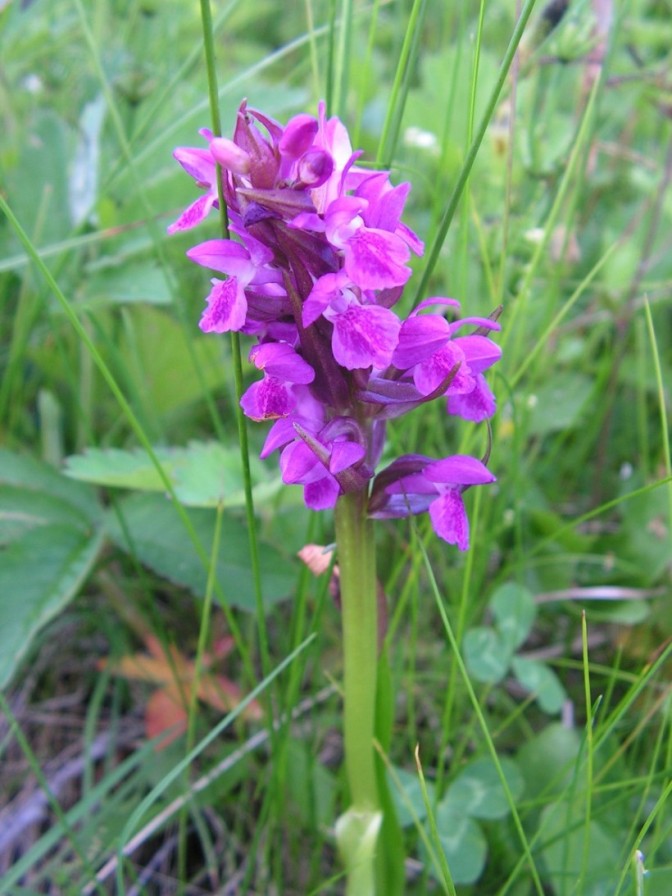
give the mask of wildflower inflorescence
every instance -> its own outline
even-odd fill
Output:
[[[238,112],[232,141],[202,130],[206,148],[176,148],[174,156],[205,192],[168,228],[170,233],[195,227],[218,205],[217,165],[221,166],[223,195],[234,239],[213,239],[197,245],[186,254],[198,264],[228,276],[214,279],[200,325],[204,332],[240,331],[257,339],[249,359],[264,374],[240,398],[244,414],[254,421],[274,421],[260,456],[279,450],[283,482],[303,485],[305,503],[312,509],[333,508],[341,494],[367,489],[369,515],[375,518],[403,517],[428,510],[436,534],[466,550],[470,532],[461,494],[467,486],[493,482],[495,478],[480,460],[461,454],[438,460],[419,454],[401,456],[376,475],[384,444],[386,423],[433,399],[445,398],[447,413],[478,422],[493,415],[496,403],[482,373],[500,358],[500,349],[485,334],[500,327],[491,318],[446,319],[445,310],[460,308],[456,300],[439,297],[423,300],[403,322],[393,310],[411,273],[408,263],[411,253],[422,255],[423,242],[400,220],[410,184],[391,185],[388,172],[359,168],[346,128],[337,117],[327,118],[322,103],[317,118],[304,114],[293,117],[285,127],[243,102]]]

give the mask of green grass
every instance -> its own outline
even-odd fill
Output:
[[[395,182],[412,181],[407,222],[426,242],[400,310],[427,296],[454,296],[468,315],[486,315],[501,304],[503,358],[489,377],[499,402],[491,430],[451,421],[437,403],[389,426],[387,460],[405,452],[489,454],[497,485],[468,495],[473,548],[464,556],[435,538],[426,519],[377,524],[378,573],[387,595],[392,739],[384,753],[403,825],[407,892],[492,896],[655,896],[672,883],[670,671],[672,471],[669,430],[672,335],[670,4],[664,0],[617,2],[608,21],[595,20],[597,4],[575,0],[554,29],[549,17],[561,4],[518,4],[529,20],[517,30],[512,3],[317,3],[214,4],[214,50],[224,135],[242,98],[282,121],[327,97],[371,163],[391,165]],[[333,542],[332,517],[307,513],[295,488],[278,487],[277,461],[257,462],[266,428],[248,427],[258,563],[250,562],[232,344],[196,328],[208,279],[183,256],[194,235],[167,237],[164,229],[194,197],[193,184],[171,157],[174,146],[197,144],[197,129],[211,125],[202,28],[197,4],[135,0],[8,5],[0,13],[0,618],[0,894],[341,893],[344,883],[332,831],[348,801],[341,765],[340,618],[325,576],[314,577],[295,558],[303,545]],[[145,725],[171,681],[188,706],[186,732],[157,752]],[[259,712],[195,697],[194,679],[221,696],[224,679]],[[119,660],[148,652],[154,644],[155,676],[117,675]],[[214,215],[196,238],[217,236]]]

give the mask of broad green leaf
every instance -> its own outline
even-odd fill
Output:
[[[536,608],[532,594],[526,587],[513,583],[506,583],[497,589],[490,601],[490,606],[496,621],[496,626],[502,638],[513,652],[518,647],[527,639],[536,615]]]
[[[101,546],[102,538],[100,534],[88,535],[74,528],[59,524],[46,524],[25,532],[0,553],[0,687],[4,687],[13,676],[39,630],[72,600],[93,566]]]
[[[128,304],[142,302],[158,305],[165,305],[171,303],[170,287],[162,270],[150,261],[126,262],[118,266],[103,268],[95,272],[86,286],[86,301],[87,307],[109,304]]]
[[[388,775],[388,781],[391,794],[396,807],[399,823],[402,828],[412,826],[416,820],[421,821],[427,816],[427,810],[424,800],[419,776],[401,768],[395,768],[395,776]],[[425,781],[430,803],[434,798],[434,784],[430,781]],[[398,788],[395,777],[401,786],[403,793]]]
[[[46,500],[47,496],[62,504],[67,515],[63,521],[70,522],[78,514],[90,524],[94,524],[100,520],[101,510],[94,490],[87,486],[73,481],[49,465],[26,455],[20,455],[0,448],[0,484],[37,495]]]
[[[195,507],[216,507],[221,503],[226,507],[244,507],[245,501],[240,451],[237,446],[228,448],[217,442],[200,443],[192,442],[184,449],[178,449],[172,467],[176,492],[183,504]],[[271,470],[255,457],[250,456],[250,469],[253,485],[253,496],[256,506],[261,507],[285,487],[275,470]]]
[[[191,442],[186,448],[156,448],[156,454],[181,503],[195,507],[217,507],[220,503],[226,507],[242,507],[245,501],[242,480],[242,467],[238,448],[227,448],[218,443]],[[157,470],[144,450],[88,449],[84,454],[67,458],[66,473],[73,478],[104,486],[149,491],[165,492],[165,487]],[[264,503],[280,489],[280,480],[255,458],[251,458],[251,470],[254,487],[253,493],[256,503]]]
[[[483,627],[473,627],[466,632],[463,642],[463,652],[466,665],[471,677],[480,682],[493,684],[502,680],[506,674],[511,661],[512,651],[509,646],[494,629]]]
[[[112,448],[106,449],[90,448],[82,455],[71,456],[66,459],[65,474],[71,478],[103,486],[155,491],[165,491],[165,487],[158,472],[146,452],[141,449],[127,450]],[[168,450],[156,449],[157,456],[169,476]]]
[[[516,758],[524,776],[527,796],[533,799],[551,797],[563,791],[572,779],[580,745],[580,737],[576,729],[569,728],[559,723],[552,723],[525,743],[519,751]]]
[[[583,813],[585,806],[583,798],[577,794],[577,802],[571,807],[565,800],[546,806],[541,815],[540,830],[540,851],[543,856],[547,879],[555,893],[567,892],[567,884],[571,880],[576,888],[583,867],[584,853],[586,857],[585,875],[577,891],[583,896],[611,896],[615,891],[620,869],[618,842],[598,821],[591,820],[586,831]],[[590,841],[586,845],[586,833]]]
[[[152,494],[137,494],[124,499],[107,513],[107,529],[110,536],[122,549],[133,552],[139,560],[161,576],[189,589],[199,598],[205,594],[208,571],[204,566],[173,504],[164,496]],[[217,562],[217,579],[227,603],[248,611],[255,611],[255,599],[250,566],[248,537],[241,518],[225,513]],[[287,557],[274,547],[262,542],[259,548],[264,600],[267,607],[290,595],[295,585],[295,569]],[[205,554],[209,557],[215,531],[215,510],[192,509],[187,512]]]
[[[584,414],[588,409],[588,403],[594,389],[594,383],[591,378],[580,374],[559,372],[547,382],[541,385],[534,397],[534,405],[531,409],[528,424],[528,432],[530,436],[543,436],[553,432],[564,431],[575,428],[579,425]]]
[[[622,532],[612,543],[620,558],[633,561],[642,576],[642,585],[655,581],[662,575],[669,564],[670,556],[670,527],[668,495],[665,488],[654,488],[629,500],[623,506]]]
[[[469,884],[475,882],[480,876],[484,868],[487,851],[486,840],[478,824],[463,812],[452,808],[444,803],[437,807],[436,822],[440,842],[444,850],[452,879],[455,884]],[[437,870],[430,866],[435,875]]]
[[[470,763],[458,776],[448,789],[442,802],[455,812],[465,814],[484,819],[503,819],[511,810],[498,770],[492,760],[485,758]],[[524,782],[517,765],[513,760],[504,758],[499,761],[513,799],[517,801],[524,789]]]
[[[563,687],[553,670],[540,661],[517,656],[512,659],[512,669],[516,678],[525,689],[534,695],[539,706],[546,712],[552,714],[560,711],[567,696]]]
[[[109,343],[118,349],[118,361],[140,378],[145,402],[156,413],[169,415],[194,402],[202,401],[203,390],[221,387],[225,379],[226,371],[223,354],[226,343],[198,334],[195,315],[192,351],[188,348],[182,326],[165,310],[155,305],[137,304],[132,307],[132,328],[125,328],[119,333],[113,325],[108,334]],[[142,369],[138,369],[138,351],[141,350],[141,363]],[[194,364],[198,364],[202,376],[197,375]]]
[[[20,537],[29,530],[48,524],[61,525],[80,530],[84,535],[91,531],[91,521],[82,515],[81,511],[65,500],[42,491],[34,491],[24,487],[0,485],[0,545],[8,543]]]
[[[25,229],[39,246],[44,246],[51,241],[58,241],[70,232],[72,222],[68,209],[68,144],[72,137],[63,118],[50,108],[47,112],[40,110],[31,115],[26,128],[26,138],[17,164],[10,177],[5,180],[9,204]]]

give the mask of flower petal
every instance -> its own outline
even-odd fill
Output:
[[[312,367],[287,343],[274,343],[270,342],[254,346],[250,353],[250,359],[258,369],[264,370],[268,375],[288,383],[297,384],[307,384],[313,381],[315,377],[315,373]]]
[[[247,303],[242,286],[236,277],[232,277],[225,281],[214,278],[210,281],[214,286],[206,300],[208,305],[203,313],[199,326],[202,331],[220,333],[239,330],[244,326],[247,312]]]
[[[246,285],[250,282],[254,274],[255,266],[247,248],[236,241],[224,239],[214,239],[202,243],[187,251],[187,256],[196,263],[202,266],[243,279]]]
[[[429,357],[442,348],[450,338],[450,327],[445,318],[439,315],[411,316],[402,323],[397,347],[392,358],[392,364],[401,370],[408,370]]]
[[[405,243],[398,236],[383,230],[360,227],[348,241],[345,247],[345,269],[352,282],[364,289],[378,289],[406,284],[412,270],[406,266],[410,253]]]
[[[212,193],[208,193],[200,197],[185,210],[166,230],[169,234],[190,229],[196,226],[206,218],[214,204],[216,198]]]
[[[449,543],[457,545],[460,550],[465,551],[469,546],[469,523],[460,492],[456,489],[449,489],[429,505],[429,512],[432,524],[437,535]]]
[[[285,417],[294,409],[296,402],[290,386],[272,376],[265,376],[263,380],[253,383],[241,397],[240,404],[246,416],[254,421],[258,422]]]
[[[373,305],[364,306],[353,300],[342,313],[327,316],[333,323],[332,347],[335,359],[342,366],[349,370],[372,367],[383,368],[388,366],[397,343],[400,323],[395,314],[388,309]]]
[[[474,379],[466,365],[463,352],[451,342],[447,342],[443,347],[429,358],[418,364],[413,371],[413,378],[416,388],[424,395],[429,395],[440,386],[453,371],[455,371],[448,387],[451,394],[456,393],[470,392],[474,386]]]
[[[337,474],[359,462],[364,458],[366,452],[364,446],[356,442],[350,441],[336,441],[333,443],[329,466],[331,474]]]
[[[210,186],[216,182],[216,169],[215,164],[209,149],[202,148],[182,147],[177,147],[173,153],[174,158],[178,161],[185,171],[199,184]]]
[[[458,416],[472,422],[481,422],[492,417],[496,410],[495,398],[483,376],[479,374],[476,378],[474,388],[466,394],[454,394],[449,390],[446,407],[449,414]]]
[[[501,358],[502,350],[498,345],[488,338],[475,334],[463,337],[457,337],[452,340],[454,345],[458,345],[463,352],[471,371],[475,373],[481,373],[497,362]]]
[[[465,455],[454,455],[431,463],[426,466],[424,473],[427,478],[436,484],[467,485],[485,484],[495,482],[496,478],[486,466],[478,459]]]
[[[308,483],[304,486],[304,501],[307,507],[313,510],[321,510],[332,509],[336,504],[338,498],[341,492],[340,486],[335,478],[326,472],[324,476],[314,482]]]

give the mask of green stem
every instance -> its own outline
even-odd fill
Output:
[[[350,810],[339,821],[338,840],[348,873],[347,896],[371,896],[374,892],[375,843],[381,819],[373,747],[375,717],[377,661],[377,610],[375,552],[372,524],[366,517],[366,493],[362,491],[343,495],[336,504],[335,515],[337,550],[340,574],[344,664],[344,741],[346,770],[351,800]]]

